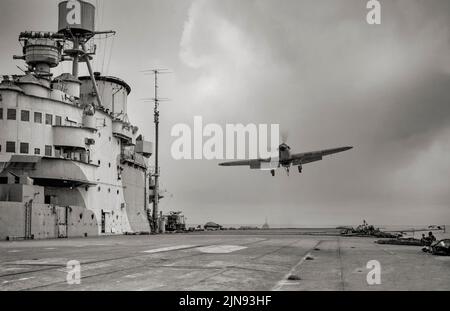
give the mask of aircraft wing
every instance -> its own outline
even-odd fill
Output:
[[[241,160],[239,161],[233,161],[221,163],[218,165],[223,166],[250,166],[252,161],[256,161],[258,160]]]
[[[325,156],[333,154],[342,152],[354,148],[352,147],[342,147],[338,148],[328,149],[316,151],[303,153],[293,154],[291,156],[291,160],[293,164],[293,165],[297,165],[309,163],[322,160],[323,156]]]
[[[261,169],[267,167],[271,167],[271,164],[274,163],[278,164],[277,160],[275,159],[268,158],[266,159],[260,159],[242,160],[219,163],[220,166],[248,166],[252,169]]]

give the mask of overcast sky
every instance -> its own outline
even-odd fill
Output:
[[[153,68],[170,68],[174,74],[161,77],[161,96],[171,98],[161,107],[161,152],[162,188],[169,192],[161,204],[163,211],[182,210],[190,223],[204,223],[211,220],[223,224],[262,224],[266,216],[271,224],[316,226],[360,223],[363,219],[376,224],[450,224],[450,0],[400,0],[382,1],[382,24],[374,27],[366,23],[366,0],[323,1],[307,0],[158,0],[92,1],[98,7],[97,28],[102,30],[113,29],[118,32],[114,41],[98,41],[99,52],[94,69],[126,80],[132,87],[129,103],[129,119],[142,130],[147,139],[153,139],[152,106],[140,99],[153,96],[151,77],[142,75],[141,70]],[[293,171],[290,177],[280,170],[274,179],[267,171],[250,170],[243,167],[218,167],[218,161],[196,160],[174,161],[170,154],[172,126],[178,123],[193,124],[193,116],[202,116],[204,123],[279,123],[282,131],[288,133],[288,144],[297,152],[349,145],[356,146],[353,150],[328,157],[323,161],[305,165],[303,175]],[[2,74],[19,73],[12,55],[22,53],[17,38],[21,30],[57,30],[57,0],[1,0],[0,5],[0,68]],[[71,66],[65,64],[57,73]]]

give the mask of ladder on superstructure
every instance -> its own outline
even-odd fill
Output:
[[[24,238],[27,240],[32,239],[31,227],[32,221],[32,201],[25,203],[25,233]]]

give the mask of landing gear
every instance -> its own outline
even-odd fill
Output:
[[[301,173],[302,173],[302,167],[300,164],[298,167],[298,172]]]
[[[274,178],[275,174],[275,170],[271,170],[271,174]]]

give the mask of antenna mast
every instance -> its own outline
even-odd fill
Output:
[[[160,197],[159,190],[159,179],[160,175],[159,158],[159,118],[160,114],[159,109],[159,105],[160,101],[167,100],[159,98],[158,93],[158,75],[170,73],[167,69],[151,69],[153,70],[144,71],[154,74],[154,97],[152,100],[154,103],[154,112],[155,134],[155,167],[153,177],[154,175],[154,183],[153,206],[153,211],[152,215],[153,225],[153,233],[159,233],[161,229],[159,219],[159,201]]]

